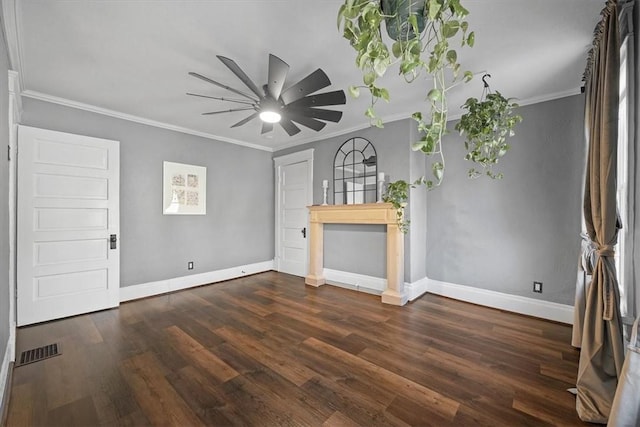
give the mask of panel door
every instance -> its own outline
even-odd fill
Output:
[[[119,142],[28,127],[20,125],[18,133],[17,280],[17,322],[20,326],[114,307],[119,304]]]
[[[306,236],[308,220],[309,190],[309,162],[304,161],[298,163],[283,165],[280,169],[279,190],[280,194],[279,225],[279,240],[280,244],[278,258],[278,270],[287,273],[299,276],[305,276],[307,268],[308,248]]]

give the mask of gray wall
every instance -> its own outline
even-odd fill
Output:
[[[6,156],[6,148],[9,144],[8,105],[8,75],[9,65],[8,56],[4,33],[0,27],[0,144],[2,155],[0,155],[0,366],[6,351],[9,334],[9,259],[10,255],[9,250],[9,163]]]
[[[274,217],[273,166],[271,153],[162,129],[23,97],[24,111],[21,124],[42,128],[120,141],[120,199],[121,287],[271,260],[274,256]],[[166,216],[162,214],[162,184],[163,160],[207,167],[207,214],[203,216]],[[195,270],[187,270],[187,261],[195,261]]]
[[[573,305],[577,263],[579,254],[582,180],[585,157],[583,134],[584,96],[578,95],[553,101],[522,107],[519,111],[524,120],[516,128],[516,135],[511,141],[512,148],[499,165],[505,176],[503,180],[495,181],[484,177],[474,180],[466,179],[466,172],[470,165],[463,158],[462,138],[455,134],[450,134],[444,144],[447,161],[446,175],[442,187],[428,193],[427,224],[427,268],[429,278],[517,295]],[[543,282],[543,294],[532,293],[533,280]]]
[[[425,277],[443,281],[572,305],[580,238],[581,190],[585,156],[583,140],[583,97],[580,95],[523,107],[519,110],[524,119],[512,141],[513,147],[501,165],[506,178],[500,182],[487,179],[469,180],[466,172],[469,166],[463,159],[462,139],[453,133],[445,137],[444,147],[447,164],[446,175],[442,186],[429,192],[423,187],[411,190],[407,214],[411,222],[409,234],[405,237],[405,281],[414,282]],[[276,156],[314,147],[314,203],[322,203],[321,179],[331,179],[334,154],[340,145],[351,136],[368,138],[378,150],[379,170],[388,174],[388,181],[403,179],[413,181],[430,172],[428,159],[423,154],[410,151],[410,145],[417,137],[416,127],[412,119],[385,124],[383,129],[369,128],[346,135],[276,152]],[[384,226],[326,225],[325,230],[325,264],[327,268],[379,277],[386,277],[385,255],[386,245]],[[544,282],[543,294],[532,294],[533,280]]]
[[[353,137],[361,137],[370,141],[375,147],[378,158],[378,172],[384,172],[386,182],[410,178],[410,144],[415,133],[416,126],[412,120],[404,120],[385,124],[384,129],[368,128],[332,138],[278,151],[273,154],[276,157],[312,148],[314,149],[314,179],[313,199],[315,204],[322,204],[322,179],[328,179],[330,183],[328,203],[333,204],[333,164],[336,151],[347,140]],[[329,224],[324,226],[324,263],[326,268],[383,278],[386,278],[386,227],[382,225],[361,225]],[[405,258],[405,281],[412,281],[410,256]],[[405,236],[405,253],[410,254],[412,234]],[[415,220],[418,225],[424,219],[420,217]]]
[[[424,187],[420,187],[410,190],[410,199],[405,214],[410,221],[409,236],[410,241],[409,254],[410,271],[409,281],[414,282],[428,276],[427,265],[425,261],[427,254],[427,218],[425,214],[427,211],[427,191]],[[429,173],[427,172],[429,167],[422,152],[409,150],[409,159],[410,177],[409,182],[414,182],[423,176],[428,177]],[[419,134],[417,130],[417,126],[413,126],[410,141],[413,142],[419,140]]]

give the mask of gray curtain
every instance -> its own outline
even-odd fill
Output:
[[[619,40],[617,20],[617,4],[615,0],[608,0],[602,15],[602,19],[597,28],[585,78],[586,84],[586,105],[585,122],[588,147],[584,195],[584,216],[587,233],[596,248],[597,255],[586,297],[577,383],[576,410],[583,421],[605,424],[608,419],[624,359],[623,335],[619,309],[619,294],[613,257],[618,229],[616,202],[616,166],[617,156],[619,81]]]

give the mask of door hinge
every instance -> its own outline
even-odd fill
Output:
[[[9,145],[6,147],[8,148],[7,155],[7,160],[10,161],[11,161],[11,146]]]

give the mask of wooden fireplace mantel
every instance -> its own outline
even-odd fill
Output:
[[[389,203],[371,203],[369,204],[334,205],[316,205],[308,207],[310,216],[310,254],[309,273],[305,279],[305,283],[312,286],[320,286],[326,283],[323,273],[323,227],[324,223],[357,224],[387,224],[387,286],[381,297],[383,303],[402,306],[407,303],[408,297],[404,289],[404,235],[397,225],[396,209]]]

